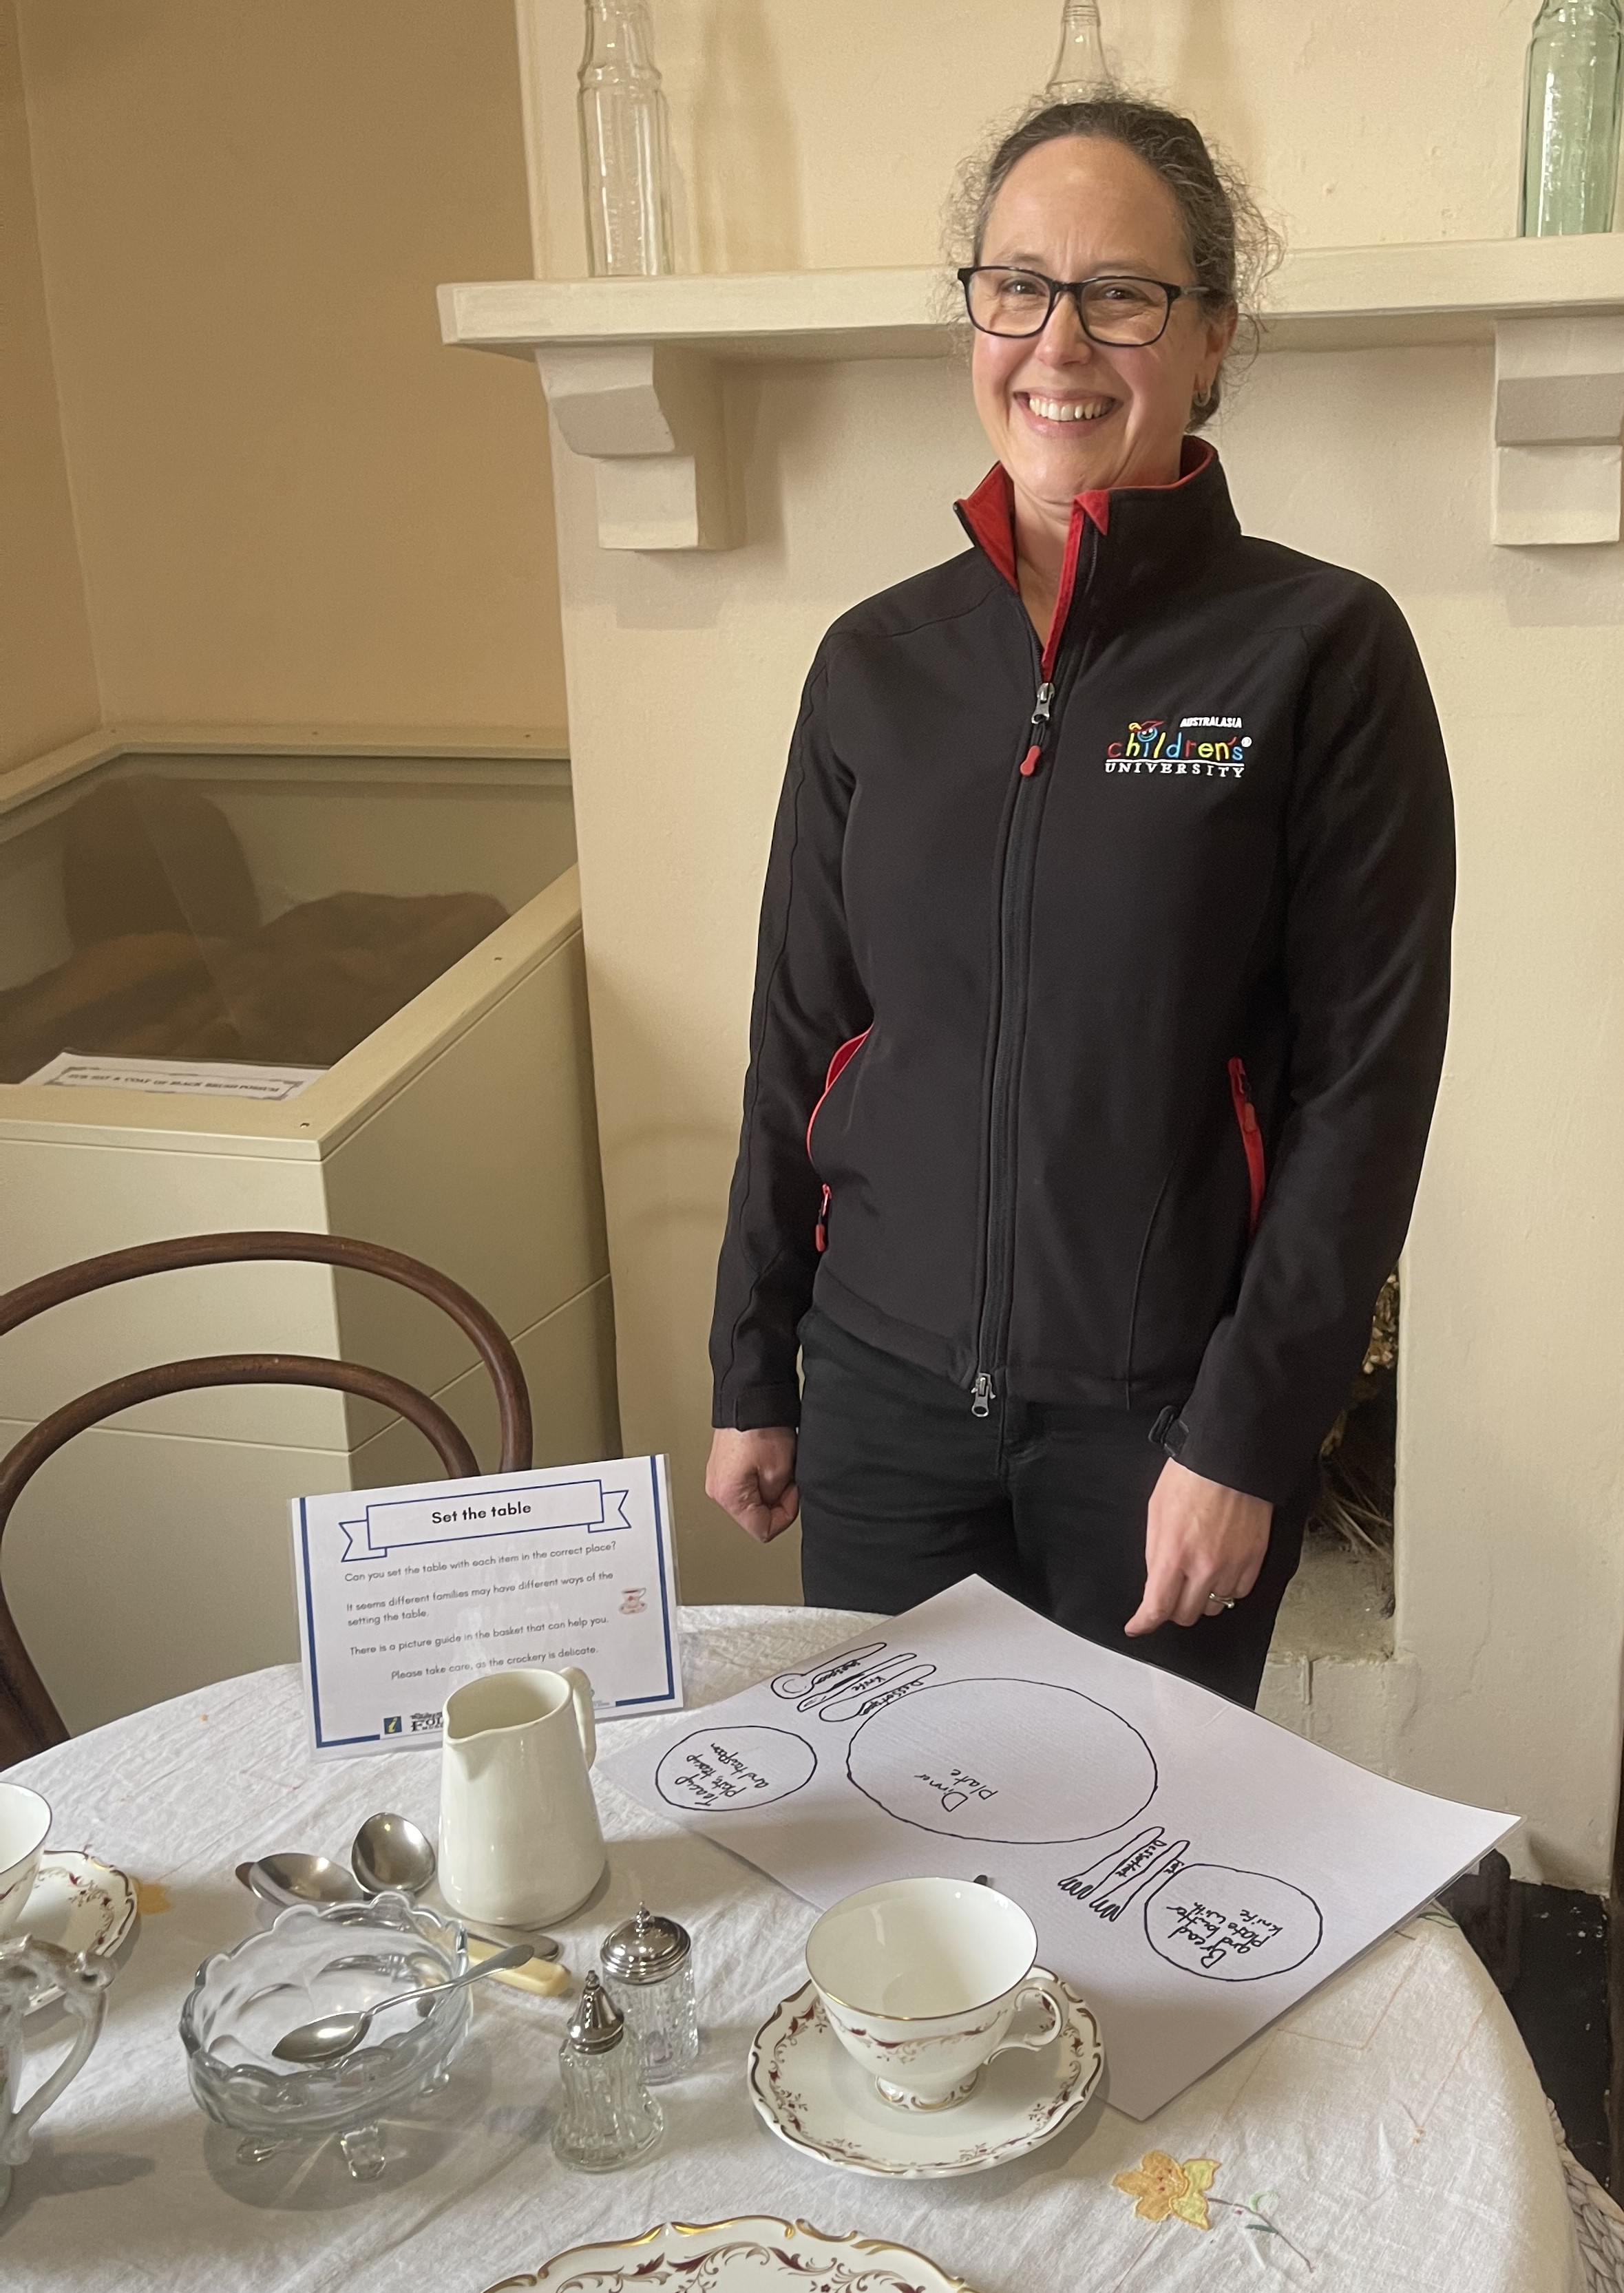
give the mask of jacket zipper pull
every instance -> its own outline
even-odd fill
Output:
[[[979,1370],[975,1376],[972,1390],[971,1414],[974,1418],[984,1419],[987,1417],[991,1402],[997,1398],[991,1373]]]
[[[1030,724],[1032,735],[1031,743],[1020,763],[1019,772],[1022,777],[1031,777],[1042,758],[1043,742],[1049,727],[1051,706],[1054,692],[1053,683],[1046,679],[1040,684]]]
[[[1256,1134],[1260,1128],[1247,1074],[1243,1061],[1233,1057],[1229,1063],[1232,1095],[1243,1133]]]
[[[821,1254],[826,1250],[827,1239],[827,1219],[832,1196],[832,1189],[825,1184],[822,1189],[821,1203],[815,1230],[816,1249]]]

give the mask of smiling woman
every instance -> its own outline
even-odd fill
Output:
[[[1217,410],[1222,369],[1241,316],[1279,251],[1275,238],[1238,178],[1222,174],[1194,125],[1152,105],[1109,96],[1035,112],[962,176],[953,225],[973,249],[972,263],[958,271],[974,334],[970,372],[978,414],[1014,487],[1022,594],[1042,628],[1052,614],[1072,504],[1083,491],[1169,483],[1179,476],[1182,441]]]
[[[1270,235],[1188,119],[1118,95],[1034,110],[961,183],[971,390],[996,462],[958,509],[970,549],[846,613],[828,633],[808,678],[765,888],[743,1134],[718,1282],[711,1495],[759,1539],[803,1514],[803,1589],[815,1603],[894,1612],[977,1572],[1076,1631],[1252,1702],[1318,1468],[1409,1219],[1442,1056],[1453,884],[1451,801],[1435,715],[1409,633],[1389,597],[1360,577],[1241,534],[1215,452],[1200,439]]]

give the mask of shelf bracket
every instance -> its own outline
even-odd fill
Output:
[[[1496,326],[1492,540],[1502,547],[1613,543],[1624,537],[1621,496],[1624,455],[1624,317],[1501,319]]]
[[[720,390],[714,361],[693,352],[647,343],[537,348],[535,355],[550,411],[566,446],[595,464],[599,545],[606,549],[639,551],[720,549],[733,546]]]

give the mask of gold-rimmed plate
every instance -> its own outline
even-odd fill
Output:
[[[701,2266],[706,2293],[971,2293],[971,2289],[923,2257],[889,2240],[849,2232],[826,2234],[808,2224],[762,2216],[747,2216],[715,2224],[657,2225],[637,2238],[584,2243],[556,2256],[535,2271],[502,2279],[486,2293],[672,2293],[693,2287]]]

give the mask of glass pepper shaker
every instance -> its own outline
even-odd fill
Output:
[[[699,2048],[691,1938],[687,1931],[673,1919],[651,1913],[641,1904],[635,1916],[613,1931],[602,1945],[601,1961],[609,1987],[640,2047],[646,2076],[651,2084],[678,2078],[696,2062]]]
[[[588,1973],[559,2055],[564,2099],[552,2132],[552,2148],[562,2164],[582,2170],[605,2171],[630,2163],[651,2149],[663,2133],[663,2115],[646,2086],[638,2047],[628,2042],[625,2020],[595,1971]]]

